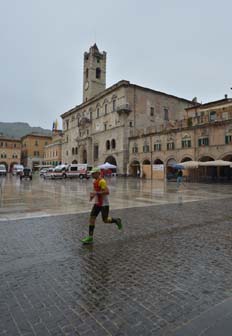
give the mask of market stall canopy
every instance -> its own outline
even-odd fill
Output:
[[[118,167],[114,165],[107,162],[103,164],[98,166],[100,169],[114,169]]]
[[[198,168],[199,164],[199,162],[197,161],[186,161],[181,163],[180,163],[184,168],[185,169],[189,169]]]
[[[209,161],[203,162],[199,162],[199,166],[228,166],[232,167],[232,162],[230,161],[220,160],[217,160],[213,161]]]

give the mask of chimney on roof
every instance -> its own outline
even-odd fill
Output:
[[[226,93],[225,95],[225,99],[228,99],[228,95]]]

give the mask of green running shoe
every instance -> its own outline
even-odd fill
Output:
[[[117,218],[116,220],[116,224],[119,230],[123,230],[122,229],[123,226],[120,218]]]
[[[89,236],[86,237],[82,239],[81,240],[82,243],[85,244],[89,244],[93,243],[93,237]]]

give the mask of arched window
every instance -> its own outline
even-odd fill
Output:
[[[115,139],[112,139],[111,141],[111,145],[112,149],[115,149],[116,147],[116,143]]]
[[[75,153],[75,149],[73,147],[72,149],[72,155],[76,154]]]
[[[110,141],[108,139],[106,142],[106,150],[109,150],[110,148]]]
[[[100,68],[96,68],[96,78],[99,79],[101,78],[101,69]]]

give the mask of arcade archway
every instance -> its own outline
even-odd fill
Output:
[[[157,160],[154,160],[154,164],[161,165],[159,164],[163,164],[163,161],[159,159],[155,159]]]
[[[178,162],[173,158],[171,158],[167,160],[166,167],[166,176],[168,180],[172,180],[170,179],[175,178],[176,174],[176,169],[173,168],[173,164],[174,165]]]
[[[140,162],[137,160],[133,160],[135,161],[132,161],[129,167],[129,175],[133,176],[134,177],[140,177],[141,172],[140,169]]]
[[[208,181],[216,179],[217,175],[217,167],[212,166],[200,166],[198,169],[198,173],[199,181]],[[203,156],[198,160],[201,162],[214,161],[214,158],[210,156]]]
[[[151,177],[152,170],[151,161],[148,159],[144,159],[143,163],[142,164],[142,177],[150,179]]]
[[[182,162],[186,162],[191,161],[193,160],[189,157],[185,157],[180,161]]]
[[[232,168],[229,166],[224,166],[222,167],[218,167],[217,170],[217,178],[218,180],[227,182],[232,180]],[[232,165],[232,154],[229,153],[229,154],[224,155],[221,159],[225,161],[230,161]]]
[[[5,165],[6,169],[7,173],[8,171],[8,164],[6,162],[2,161],[0,161],[0,165],[1,164]]]
[[[109,156],[106,158],[104,163],[108,162],[109,163],[114,165],[117,166],[117,163],[115,158],[113,157],[115,156],[110,155],[112,156]]]

